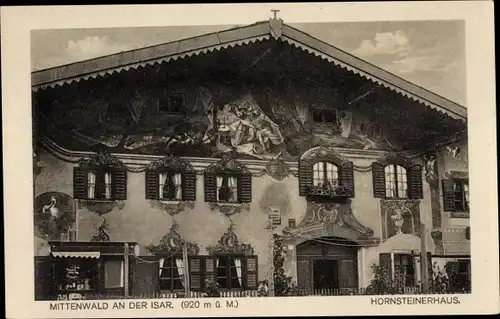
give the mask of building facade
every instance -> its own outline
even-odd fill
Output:
[[[283,270],[302,289],[311,293],[323,289],[351,289],[368,287],[373,276],[372,264],[387,264],[393,272],[403,269],[407,286],[416,286],[421,278],[419,254],[424,250],[432,256],[431,264],[463,266],[461,260],[469,261],[470,247],[466,109],[284,24],[279,18],[248,26],[39,71],[33,73],[34,209],[36,261],[41,265],[35,279],[39,281],[62,262],[78,258],[104,260],[99,281],[94,285],[99,293],[142,294],[183,291],[188,279],[190,291],[205,291],[209,281],[215,281],[226,291],[253,291],[273,276],[273,234],[279,234],[285,259]],[[106,254],[138,257],[132,261],[107,263]],[[43,288],[39,291],[55,291],[66,288]],[[83,281],[79,288],[92,289]],[[98,249],[99,255],[84,254]]]

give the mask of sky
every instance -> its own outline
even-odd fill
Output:
[[[463,21],[403,21],[397,22],[312,23],[290,24],[290,25],[334,46],[371,63],[457,103],[466,106],[465,26]],[[192,26],[125,28],[36,30],[31,33],[31,67],[33,71],[142,47],[178,40],[185,38],[235,27],[238,25],[220,25],[216,26]]]

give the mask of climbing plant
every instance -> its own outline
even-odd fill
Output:
[[[292,276],[286,276],[283,266],[284,264],[286,255],[285,254],[282,247],[282,241],[279,235],[275,234],[274,235],[273,257],[274,271],[273,277],[274,281],[274,292],[275,296],[289,296],[293,294],[296,288],[292,281]]]

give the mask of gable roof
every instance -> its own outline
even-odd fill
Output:
[[[184,58],[192,56],[266,40],[273,38],[281,40],[381,85],[396,92],[446,114],[455,119],[466,120],[468,109],[456,103],[367,62],[297,29],[283,23],[282,19],[271,19],[250,25],[202,35],[158,45],[127,51],[69,64],[32,72],[32,90],[35,91],[49,87],[53,87],[123,71]]]

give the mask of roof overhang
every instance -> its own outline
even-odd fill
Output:
[[[212,33],[159,45],[133,50],[57,67],[33,72],[32,77],[32,90],[34,91],[95,78],[106,75],[186,58],[256,42],[267,40],[272,38],[281,40],[361,76],[410,99],[419,102],[443,113],[455,119],[466,121],[467,115],[467,109],[460,105],[369,63],[335,47],[319,40],[304,32],[282,23],[282,19],[270,19],[270,21],[261,22],[248,26]]]

